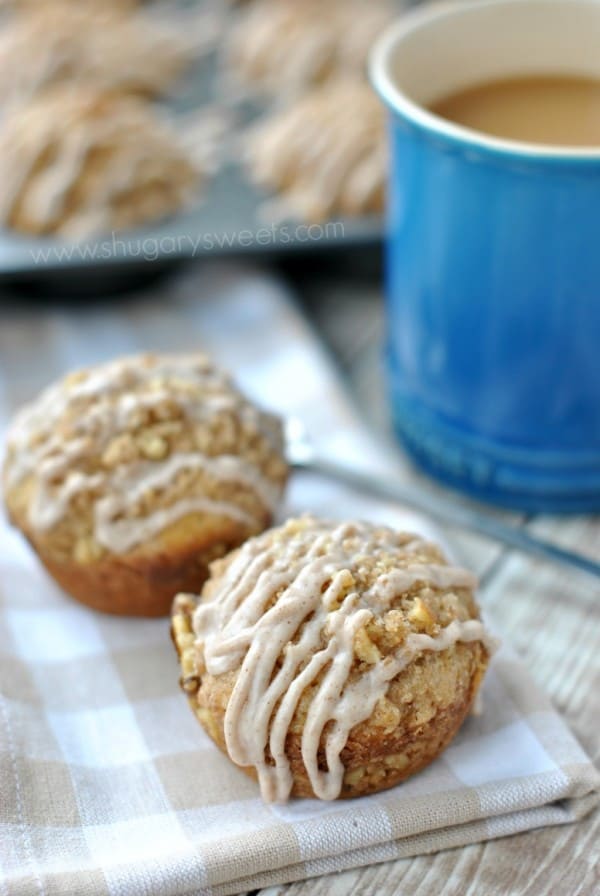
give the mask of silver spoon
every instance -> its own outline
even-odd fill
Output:
[[[510,548],[529,555],[600,578],[600,563],[582,555],[560,547],[551,542],[531,535],[521,528],[504,523],[476,508],[453,503],[396,483],[387,476],[380,476],[374,473],[366,473],[319,455],[311,442],[301,421],[293,418],[286,422],[287,457],[293,468],[313,472],[338,481],[359,491],[387,500],[391,500],[425,513],[438,521],[471,531],[503,544]]]

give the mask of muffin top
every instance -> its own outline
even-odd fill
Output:
[[[188,40],[174,29],[143,15],[127,12],[127,3],[101,4],[65,2],[55,2],[32,6],[4,23],[0,33],[0,95],[4,101],[23,100],[54,84],[69,81],[94,84],[97,88],[107,90],[119,89],[154,95],[167,91],[182,72],[191,55],[191,48]]]
[[[277,95],[288,92],[299,92],[342,73],[362,74],[369,51],[376,37],[397,13],[394,4],[381,0],[372,0],[368,5],[361,0],[329,0],[325,16],[320,0],[254,0],[233,27],[226,46],[226,62],[237,80],[263,91]]]
[[[9,431],[3,480],[10,516],[29,534],[46,539],[54,550],[70,556],[76,545],[75,559],[84,561],[103,553],[124,554],[146,542],[188,514],[211,514],[237,521],[249,533],[260,531],[280,496],[287,476],[280,422],[247,401],[230,380],[203,355],[145,355],[112,362],[71,374],[50,387],[17,415]]]
[[[385,712],[384,697],[391,682],[423,651],[446,651],[458,642],[480,641],[488,651],[493,645],[480,620],[472,592],[477,582],[469,572],[449,565],[438,547],[414,535],[366,523],[334,523],[303,516],[247,541],[238,551],[215,564],[193,618],[197,674],[234,679],[223,723],[228,753],[236,764],[255,767],[265,800],[286,800],[294,784],[285,746],[292,724],[302,726],[302,759],[316,797],[334,800],[340,793],[344,770],[340,756],[352,728],[370,718],[374,712]],[[324,749],[326,768],[319,761],[319,749]]]
[[[308,220],[319,220],[334,212],[353,214],[378,212],[383,206],[383,195],[386,172],[386,152],[383,107],[372,90],[361,78],[351,76],[334,80],[310,92],[289,107],[275,111],[260,121],[250,133],[245,148],[246,159],[251,176],[260,185],[282,191],[290,211]]]
[[[95,89],[70,85],[52,89],[23,106],[14,107],[4,120],[0,138],[0,176],[4,186],[0,200],[0,220],[4,225],[26,233],[41,234],[54,233],[77,238],[128,227],[163,217],[189,202],[198,183],[200,174],[180,145],[177,136],[149,103],[134,96],[98,93]]]

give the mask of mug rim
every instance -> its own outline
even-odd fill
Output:
[[[535,158],[571,162],[600,162],[600,147],[583,148],[549,144],[538,144],[497,137],[450,121],[432,112],[408,96],[394,81],[388,71],[391,56],[400,41],[416,29],[429,23],[453,17],[459,11],[475,10],[484,7],[507,7],[521,5],[525,0],[479,0],[476,6],[468,0],[449,0],[449,2],[435,3],[424,8],[411,10],[386,29],[375,42],[369,57],[369,76],[373,87],[390,110],[423,129],[454,144],[469,149],[477,148],[493,154],[531,159]],[[531,4],[563,4],[567,2],[599,6],[598,0],[526,0]]]

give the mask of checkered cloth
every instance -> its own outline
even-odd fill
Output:
[[[297,800],[283,807],[262,804],[256,785],[222,755],[202,731],[177,686],[178,670],[166,620],[130,620],[99,615],[71,601],[50,581],[17,534],[1,524],[0,541],[0,892],[16,896],[71,894],[94,896],[182,896],[235,893],[357,866],[443,849],[538,827],[571,822],[586,814],[598,800],[599,778],[587,757],[518,661],[504,648],[495,658],[485,684],[483,716],[470,718],[446,753],[422,773],[390,791],[356,801],[326,804]],[[303,417],[323,449],[358,463],[390,463],[359,425],[328,360],[277,283],[255,274],[210,269],[176,280],[168,296],[152,295],[101,307],[39,308],[32,312],[0,308],[0,407],[3,416],[65,369],[140,349],[187,349],[200,344],[236,373],[247,390],[268,405]],[[427,530],[424,521],[405,517],[396,508],[356,497],[323,480],[296,474],[290,493],[288,512],[309,509],[329,515],[365,516]]]

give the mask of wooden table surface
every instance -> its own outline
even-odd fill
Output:
[[[588,577],[563,572],[552,566],[519,556],[481,539],[453,532],[446,533],[463,563],[475,568],[481,579],[480,600],[498,628],[523,657],[536,681],[547,693],[591,758],[600,763],[600,585]],[[261,896],[356,896],[403,894],[407,896],[540,896],[598,896],[600,892],[600,812],[596,811],[578,824],[538,830],[441,853],[392,862],[262,891]],[[384,318],[380,290],[369,281],[310,277],[299,284],[307,311],[332,349],[347,377],[365,417],[387,437],[389,428],[382,388],[379,348]],[[510,519],[543,536],[596,558],[600,557],[600,517],[520,517],[515,514]],[[406,463],[406,478],[438,493],[445,492],[428,482]]]

